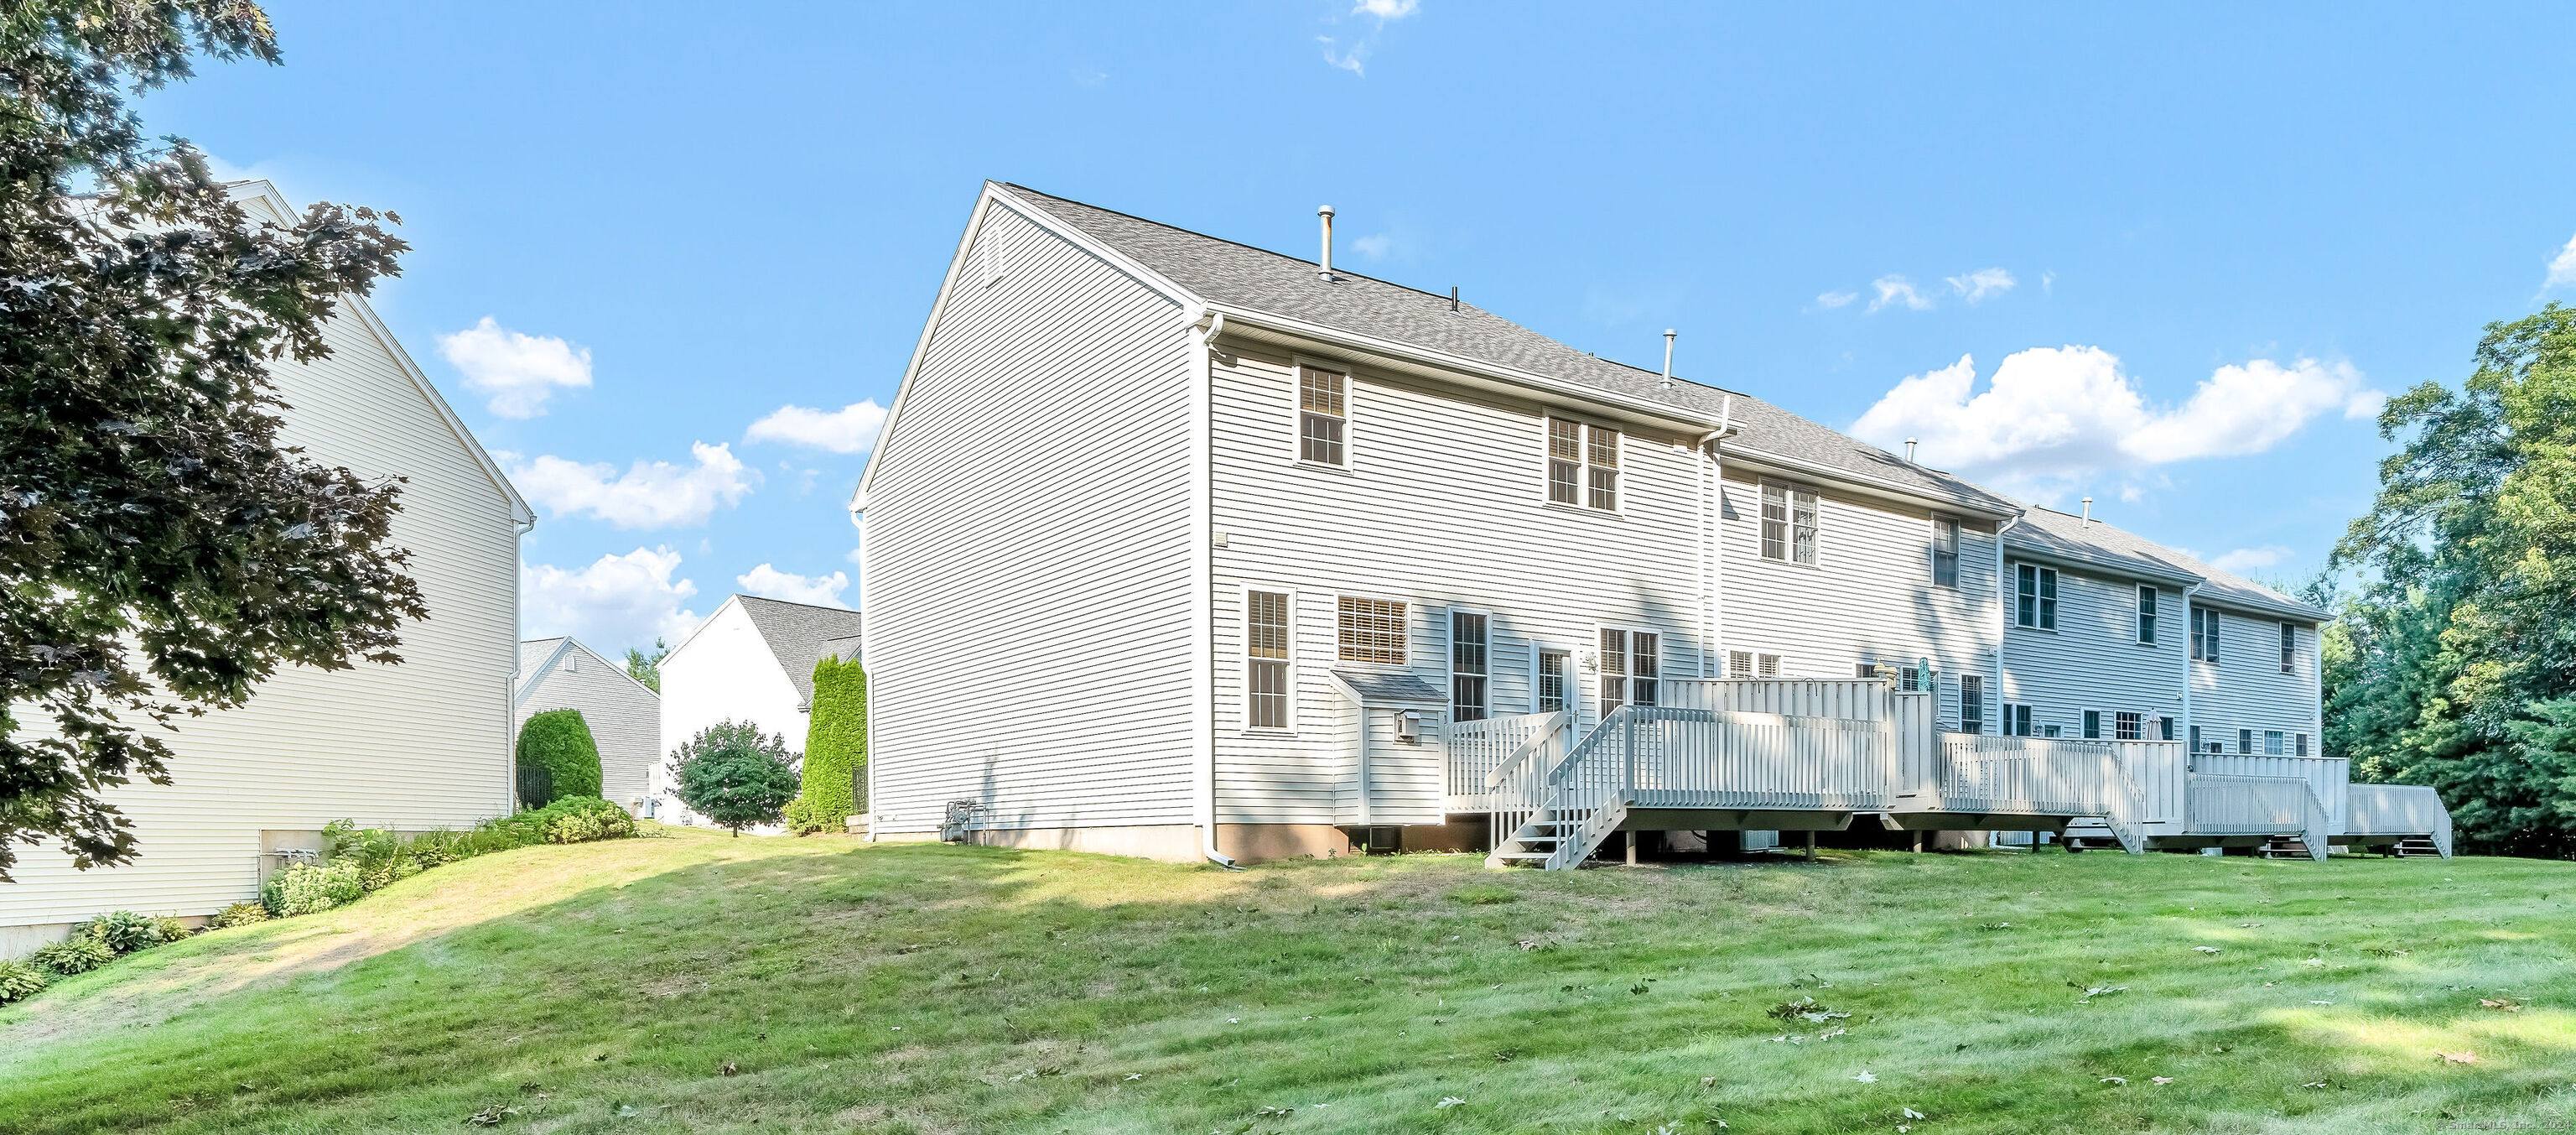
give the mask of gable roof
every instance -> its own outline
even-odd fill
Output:
[[[739,604],[799,693],[800,705],[810,706],[813,697],[812,672],[829,642],[859,635],[861,618],[858,612],[738,594],[732,599]]]
[[[524,702],[547,677],[560,671],[560,665],[566,655],[577,652],[587,657],[602,670],[613,673],[644,692],[657,698],[660,694],[628,673],[622,663],[607,658],[570,637],[551,637],[524,641],[519,646],[520,669],[514,694],[514,700]]]
[[[2210,566],[2197,559],[2102,522],[2046,508],[2033,507],[2005,535],[2006,548],[2130,573],[2152,580],[2199,586],[2196,597],[2298,620],[2321,622],[2332,618],[2332,614],[2258,583]]]
[[[1935,496],[1991,515],[2008,516],[2020,511],[2017,503],[1958,477],[1915,464],[1752,396],[1675,377],[1667,386],[1659,373],[1595,357],[1463,301],[1452,311],[1450,298],[1338,269],[1331,283],[1319,278],[1316,263],[1003,183],[999,189],[1203,301],[1560,381],[1629,403],[1659,407],[1696,421],[1715,423],[1724,415],[1736,429],[1729,450],[1823,473],[1870,481],[1911,494]]]

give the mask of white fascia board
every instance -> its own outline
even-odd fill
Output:
[[[2006,540],[2006,556],[2011,559],[2036,561],[2091,570],[2100,573],[2131,578],[2146,582],[2183,587],[2197,586],[2206,582],[2201,576],[2180,572],[2162,572],[2142,567],[2132,562],[2069,553],[2061,550],[2019,544]]]
[[[676,657],[728,609],[739,605],[740,595],[734,594],[727,597],[726,601],[706,617],[684,637],[682,643],[672,646],[664,658],[665,663]]]
[[[2023,514],[2019,508],[2003,508],[1899,483],[1804,459],[1786,456],[1737,443],[1724,447],[1727,457],[1745,466],[1791,475],[1805,479],[1829,482],[1878,496],[1996,520],[2014,519]]]

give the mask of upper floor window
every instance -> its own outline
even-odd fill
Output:
[[[2218,612],[2212,609],[2196,607],[2190,611],[2190,635],[2189,652],[2192,659],[2213,662],[2219,661],[2220,629]]]
[[[1246,594],[1247,724],[1252,729],[1288,729],[1289,713],[1290,597],[1285,593],[1253,591]]]
[[[2156,587],[2141,585],[2138,589],[2137,632],[2136,641],[2142,644],[2154,644],[2157,640],[2157,620],[2160,596]]]
[[[2296,632],[2294,624],[2287,622],[2279,624],[2280,646],[2280,673],[2294,673],[2296,668]]]
[[[1817,562],[1818,507],[1814,491],[1765,482],[1761,487],[1762,497],[1761,554],[1763,558],[1813,566]]]
[[[1488,652],[1487,615],[1461,611],[1451,614],[1451,657],[1453,719],[1459,721],[1481,720],[1488,716],[1487,696]]]
[[[1955,518],[1937,517],[1933,521],[1932,580],[1933,586],[1955,588],[1958,584],[1960,524]]]
[[[1568,705],[1568,684],[1571,678],[1571,657],[1564,651],[1544,650],[1539,652],[1536,679],[1536,711],[1544,714],[1565,710]]]
[[[1406,663],[1406,603],[1344,596],[1338,600],[1337,621],[1338,658],[1343,661],[1402,665]]]
[[[2018,626],[2055,631],[2057,623],[2058,577],[2057,569],[2028,564],[2018,564],[2016,574],[2017,601],[2015,622]]]
[[[1300,366],[1300,391],[1299,460],[1334,466],[1347,466],[1346,446],[1348,375],[1308,366]]]
[[[1600,713],[1605,717],[1622,704],[1649,706],[1658,704],[1659,670],[1659,635],[1649,632],[1604,628],[1599,633]]]
[[[1547,420],[1548,442],[1548,501],[1611,511],[1618,509],[1620,431],[1552,417]]]
[[[1982,733],[1984,729],[1983,679],[1981,675],[1967,674],[1959,677],[1959,731],[1965,733]]]
[[[2144,739],[2144,717],[2140,712],[2114,711],[2114,740],[2132,741]]]

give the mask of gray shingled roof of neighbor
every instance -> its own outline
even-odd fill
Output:
[[[858,612],[744,595],[735,597],[798,691],[801,707],[812,704],[812,672],[827,641],[858,636],[861,617]]]
[[[1393,673],[1336,669],[1332,673],[1358,695],[1363,704],[1389,704],[1434,703],[1445,706],[1448,702],[1447,694],[1437,685],[1417,675],[1406,673]]]
[[[1972,507],[2007,514],[2020,508],[2014,501],[1953,475],[1913,463],[1754,397],[1676,377],[1667,387],[1658,372],[1600,359],[1467,303],[1452,311],[1450,298],[1335,268],[1336,282],[1320,280],[1315,263],[1065,199],[1006,182],[1007,190],[1205,300],[1546,376],[1676,408],[1712,420],[1729,411],[1738,430],[1735,447],[1802,461],[1955,500]]]
[[[2331,618],[2330,613],[2265,586],[2208,565],[2192,557],[2104,523],[2050,509],[2033,507],[2006,533],[2006,546],[2060,558],[2138,572],[2142,575],[2199,583],[2199,596],[2319,621]]]

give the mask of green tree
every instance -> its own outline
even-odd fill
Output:
[[[522,800],[523,807],[541,808],[553,800],[579,796],[602,796],[603,776],[601,760],[593,735],[580,711],[568,708],[535,713],[521,726],[516,749],[517,764],[545,768],[550,786],[546,800]]]
[[[643,650],[631,646],[627,651],[624,666],[628,675],[658,694],[661,690],[660,663],[669,655],[669,648],[658,635],[650,654]]]
[[[788,809],[788,822],[801,834],[845,829],[847,817],[864,810],[864,774],[866,758],[866,693],[864,672],[858,663],[827,656],[818,661],[812,675],[813,693],[805,751],[800,799]]]
[[[2428,382],[2391,401],[2381,419],[2382,436],[2405,445],[2381,465],[2381,488],[2372,513],[2354,521],[2334,554],[2336,565],[2367,568],[2363,591],[2343,608],[2337,632],[2350,656],[2328,658],[2330,751],[2350,757],[2364,777],[2433,785],[2450,805],[2459,834],[2475,847],[2512,853],[2561,856],[2576,852],[2576,777],[2571,777],[2571,698],[2576,698],[2576,310],[2553,305],[2527,319],[2490,325],[2475,354],[2476,370],[2457,391]]]
[[[148,146],[127,97],[189,76],[194,58],[279,60],[268,17],[248,0],[18,0],[0,20],[0,368],[0,882],[15,862],[16,844],[52,840],[81,867],[127,863],[138,853],[130,825],[103,793],[134,778],[170,783],[164,728],[176,716],[239,706],[281,665],[344,670],[359,660],[398,663],[399,625],[428,614],[400,551],[386,544],[399,488],[311,460],[279,439],[282,410],[267,369],[281,357],[310,362],[328,354],[322,328],[344,297],[366,295],[408,246],[379,228],[375,211],[319,203],[287,227],[253,221],[184,141]]]
[[[679,747],[668,770],[680,802],[738,836],[743,827],[780,821],[783,806],[798,796],[799,778],[780,735],[763,736],[755,724],[728,720],[706,728]]]

